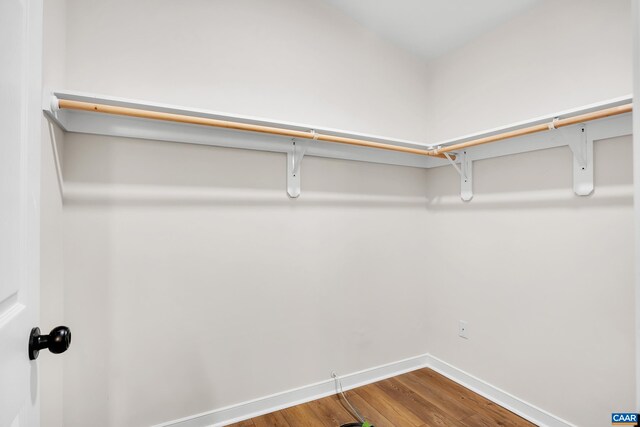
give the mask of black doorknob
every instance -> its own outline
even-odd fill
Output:
[[[50,335],[41,335],[38,327],[32,328],[29,340],[29,357],[31,361],[37,359],[40,350],[48,348],[51,353],[58,354],[65,352],[69,348],[71,341],[71,333],[69,328],[65,326],[58,326],[51,330]]]

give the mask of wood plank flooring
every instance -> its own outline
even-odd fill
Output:
[[[364,417],[376,427],[427,427],[434,426],[479,427],[509,426],[518,427],[535,425],[450,380],[430,369],[422,369],[348,391],[347,396]],[[336,395],[321,399],[234,424],[231,427],[335,427],[355,421]]]

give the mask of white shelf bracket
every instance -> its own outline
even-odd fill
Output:
[[[461,187],[460,196],[463,201],[470,201],[473,197],[473,185],[472,187],[473,177],[472,171],[473,163],[465,151],[456,154],[456,159],[460,163],[459,167],[447,152],[444,153],[448,161],[453,166],[460,176],[461,180]]]
[[[589,196],[594,190],[593,139],[588,138],[587,127],[583,124],[577,128],[577,134],[568,136],[568,144],[573,154],[573,189],[576,195],[583,196]]]
[[[292,141],[292,145],[291,150],[287,152],[287,192],[290,198],[295,198],[299,197],[301,190],[301,181],[300,177],[301,173],[301,163],[306,152],[306,142],[298,141],[294,138]]]

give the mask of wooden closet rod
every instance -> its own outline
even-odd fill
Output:
[[[78,101],[58,99],[58,108],[88,111],[110,114],[166,121],[215,127],[285,136],[293,138],[300,138],[360,146],[421,155],[435,157],[446,158],[445,154],[433,153],[429,150],[406,147],[352,138],[317,133],[313,131],[302,131],[222,120],[154,111]]]
[[[480,138],[456,144],[445,146],[431,150],[429,154],[434,156],[453,151],[459,151],[471,147],[498,141],[559,128],[603,118],[628,113],[632,111],[632,103],[604,109],[584,114],[561,119],[556,119],[550,122],[510,131],[495,135]]]
[[[446,158],[445,153],[462,150],[471,147],[512,138],[555,129],[589,121],[632,112],[632,103],[570,117],[507,132],[428,150],[400,146],[359,139],[317,133],[313,131],[300,131],[282,128],[236,122],[170,113],[70,100],[60,99],[58,103],[59,108],[88,111],[110,114],[207,126],[277,135],[295,138],[300,138],[367,147],[434,157]],[[455,161],[455,156],[449,154],[450,159]]]

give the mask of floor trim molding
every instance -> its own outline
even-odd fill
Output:
[[[155,425],[154,427],[221,427],[231,423],[240,421],[335,394],[335,388],[334,379],[330,379],[234,405]],[[427,354],[414,357],[349,374],[341,375],[341,380],[344,390],[348,390],[425,367],[428,359]]]
[[[576,426],[507,392],[480,379],[431,355],[426,355],[427,363],[428,367],[459,384],[501,406],[541,427],[576,427]]]
[[[429,354],[425,354],[341,376],[344,389],[348,390],[418,369],[428,367],[465,387],[498,404],[541,427],[575,427],[574,425],[543,410],[507,392],[457,368]],[[331,378],[323,381],[222,408],[155,425],[154,427],[219,427],[325,397],[335,393],[335,384]]]

